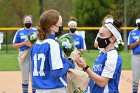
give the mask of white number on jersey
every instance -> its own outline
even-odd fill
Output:
[[[34,60],[34,67],[33,76],[40,76],[38,75],[43,76],[45,76],[45,74],[43,70],[44,69],[45,55],[43,54],[37,54],[39,55],[35,54],[33,58]],[[40,70],[38,72],[37,69],[37,61],[40,60],[41,60]]]

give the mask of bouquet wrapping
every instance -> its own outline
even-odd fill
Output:
[[[69,71],[67,73],[67,80],[68,84],[66,88],[67,89],[67,93],[84,93],[85,90],[88,85],[89,81],[89,77],[88,77],[87,73],[86,73],[82,70],[83,69],[79,67],[76,63],[75,61],[75,68],[73,69],[69,69]],[[63,36],[59,37],[56,41],[58,42],[62,49],[64,53],[66,58],[69,57],[72,51],[76,50],[74,42],[70,36]]]
[[[67,89],[67,93],[84,93],[85,90],[88,85],[89,81],[89,78],[86,72],[83,71],[82,68],[81,68],[78,66],[77,65],[75,62],[76,67],[75,65],[75,69],[69,69],[69,71],[67,73],[67,83],[68,81]]]
[[[29,53],[30,52],[30,48],[27,50],[23,51],[22,55],[19,55],[18,57],[18,61],[21,63],[23,63],[26,57]],[[33,34],[32,32],[29,36],[28,34],[28,40],[26,41],[30,41],[32,45],[33,44],[36,42],[37,38],[37,33],[35,31]]]

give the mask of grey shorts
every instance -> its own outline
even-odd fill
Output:
[[[64,87],[62,88],[50,89],[36,89],[36,93],[66,93],[66,88]]]
[[[30,69],[31,69],[30,65],[31,59],[30,60],[30,55],[28,54],[25,59],[23,63],[19,62],[19,64],[22,76],[22,83],[24,84],[28,84],[30,73],[31,75]],[[20,57],[23,53],[23,51],[19,51],[19,55]]]
[[[133,85],[135,83],[139,83],[140,77],[140,54],[138,55],[132,55],[131,63],[132,69],[132,73],[133,81]]]

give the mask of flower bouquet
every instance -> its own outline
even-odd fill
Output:
[[[33,34],[32,32],[29,36],[28,34],[28,40],[26,41],[30,41],[32,45],[33,44],[37,41],[37,33],[35,31]],[[30,51],[30,47],[29,49],[24,51],[18,58],[19,62],[23,63],[26,57],[29,53]]]
[[[118,52],[120,51],[124,51],[123,50],[125,46],[123,41],[121,40],[117,40],[115,43],[115,47]]]
[[[67,89],[67,93],[84,93],[84,91],[86,88],[88,84],[89,80],[87,73],[86,74],[83,70],[82,72],[82,68],[79,67],[76,63],[75,61],[75,68],[73,69],[69,69],[69,71],[67,73],[67,80],[68,84],[66,88]],[[66,58],[68,58],[70,55],[72,51],[76,50],[74,42],[70,36],[63,36],[59,37],[56,41],[58,42],[62,49],[64,53]]]
[[[74,40],[71,40],[73,39],[69,36],[63,36],[59,37],[56,41],[58,42],[62,49],[66,57],[69,57],[72,51],[74,51],[76,49],[74,44]]]
[[[89,77],[86,72],[83,71],[82,68],[80,68],[75,62],[76,67],[75,65],[75,69],[69,69],[69,71],[67,73],[67,80],[68,84],[66,90],[67,88],[67,93],[84,93],[85,90],[88,85],[89,81]]]

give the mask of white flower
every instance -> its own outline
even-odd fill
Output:
[[[124,45],[124,42],[121,42],[122,45]]]
[[[121,42],[121,40],[117,40],[117,43],[120,44]]]
[[[115,44],[115,48],[118,48],[119,47],[117,43]]]
[[[68,42],[64,41],[63,43],[62,41],[62,46],[63,46],[67,49],[71,49],[72,48],[72,44],[71,44]]]
[[[34,33],[30,35],[30,40],[36,40],[37,36],[36,32],[34,32]]]
[[[32,32],[29,36],[28,34],[28,40],[33,44],[36,42],[37,38],[37,33],[35,31],[33,34]]]
[[[115,43],[115,47],[117,50],[118,51],[122,51],[124,48],[124,42],[121,40],[117,40]]]
[[[74,39],[73,41],[72,37],[68,36],[62,36],[60,37],[56,40],[61,47],[63,51],[67,57],[70,56],[71,52],[75,49],[74,43]]]

